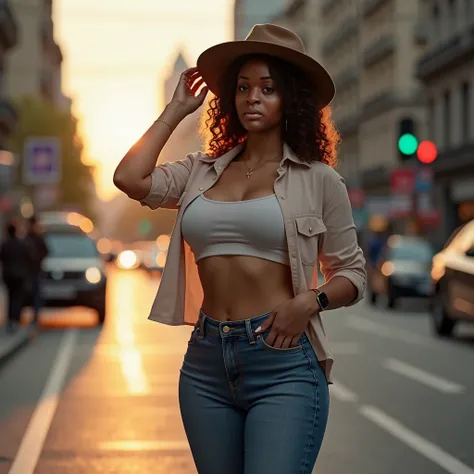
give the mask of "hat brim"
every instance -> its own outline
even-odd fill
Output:
[[[222,43],[211,47],[206,50],[198,57],[197,64],[198,71],[209,88],[216,96],[220,96],[220,85],[221,79],[229,66],[238,58],[244,55],[253,54],[264,54],[276,57],[286,61],[298,67],[303,70],[314,85],[317,91],[317,95],[319,102],[319,107],[323,108],[331,102],[335,94],[335,85],[330,75],[320,63],[308,55],[287,47],[281,46],[275,44],[258,41],[242,40],[244,41],[234,41]]]

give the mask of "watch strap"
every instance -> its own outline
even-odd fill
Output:
[[[321,293],[321,291],[320,290],[316,288],[312,288],[310,291],[314,292],[316,296],[316,300],[320,309],[320,311],[323,311],[324,309],[321,304],[319,297],[319,296]]]

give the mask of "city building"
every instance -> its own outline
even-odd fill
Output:
[[[385,195],[389,192],[390,171],[400,165],[397,143],[400,120],[411,117],[419,126],[417,134],[422,137],[425,133],[425,105],[422,85],[415,75],[416,61],[422,50],[424,38],[417,31],[419,1],[391,0],[323,0],[321,11],[323,34],[322,50],[324,63],[334,78],[337,90],[336,100],[333,105],[335,119],[343,139],[340,151],[341,172],[347,177],[350,186],[363,186],[368,194]]]
[[[10,51],[17,45],[18,39],[18,29],[16,21],[8,1],[2,1],[0,4],[0,60],[2,75],[4,79],[7,68],[5,64]],[[4,80],[0,80],[0,149],[5,149],[5,144],[6,140],[14,128],[17,121],[17,115],[9,99],[7,99],[8,95],[4,85]]]
[[[321,37],[322,31],[319,26],[321,21],[320,16],[321,2],[308,0],[292,0],[277,14],[270,19],[272,23],[285,27],[295,32],[302,40],[305,46],[306,53],[318,60],[321,60]]]
[[[439,154],[432,166],[435,172],[436,189],[443,216],[442,238],[446,239],[453,229],[459,225],[474,218],[474,0],[425,0],[419,20],[419,29],[425,31],[427,40],[423,54],[417,63],[416,72],[418,77],[424,84],[427,97],[427,135],[437,146]]]
[[[63,58],[60,46],[54,41],[54,25],[52,17],[52,0],[10,0],[13,13],[18,22],[19,34],[19,43],[9,56],[7,63],[7,69],[4,75],[5,87],[9,96],[14,97],[30,96],[39,97],[51,101],[59,107],[68,110],[70,103],[63,95],[61,85],[61,69]]]
[[[203,139],[199,132],[202,114],[205,113],[206,101],[203,106],[194,113],[188,116],[178,125],[163,149],[159,162],[169,161],[173,161],[185,158],[186,154],[204,149]],[[181,73],[190,67],[186,61],[181,51],[177,55],[168,75],[163,82],[162,87],[162,97],[163,105],[160,109],[171,101],[174,92],[178,83]]]
[[[18,119],[16,112],[5,92],[3,80],[0,80],[0,241],[3,237],[3,231],[5,226],[7,214],[12,210],[13,203],[9,195],[13,182],[15,161],[14,157],[11,153],[7,151],[7,139],[14,129]],[[12,48],[14,48],[18,41],[18,27],[8,1],[2,1],[0,4],[0,68],[3,76],[5,73],[5,60]]]
[[[336,97],[332,103],[333,117],[343,138],[339,152],[339,172],[348,178],[357,178],[357,174],[359,158],[359,132],[361,103],[360,99],[361,81],[361,67],[360,63],[361,53],[361,21],[358,1],[344,0],[322,0],[321,5],[319,25],[321,30],[320,45],[322,62],[334,79],[336,86]]]
[[[239,40],[243,40],[247,35],[253,26],[256,24],[269,22],[270,20],[287,6],[289,0],[235,0],[234,7],[234,39]]]

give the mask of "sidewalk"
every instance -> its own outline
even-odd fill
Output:
[[[0,366],[18,350],[28,343],[30,339],[34,336],[35,330],[28,326],[19,328],[17,331],[11,334],[6,332],[6,299],[3,285],[0,284]]]

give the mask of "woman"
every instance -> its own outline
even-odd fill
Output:
[[[197,67],[183,72],[173,98],[160,117],[120,162],[114,177],[115,184],[128,195],[153,209],[161,207],[179,210],[160,287],[149,319],[174,325],[195,324],[180,375],[180,405],[184,425],[199,474],[291,474],[311,472],[321,446],[328,415],[328,385],[332,363],[319,312],[356,303],[363,297],[365,282],[364,258],[358,245],[347,192],[340,176],[333,169],[337,136],[330,120],[327,106],[334,96],[333,81],[322,66],[304,53],[304,45],[296,34],[276,25],[256,25],[244,41],[224,43],[208,49],[198,59]],[[154,166],[158,155],[178,123],[202,104],[209,88],[217,96],[210,101],[207,123],[211,136],[208,153],[189,154],[184,160]],[[317,261],[327,281],[317,289]]]

